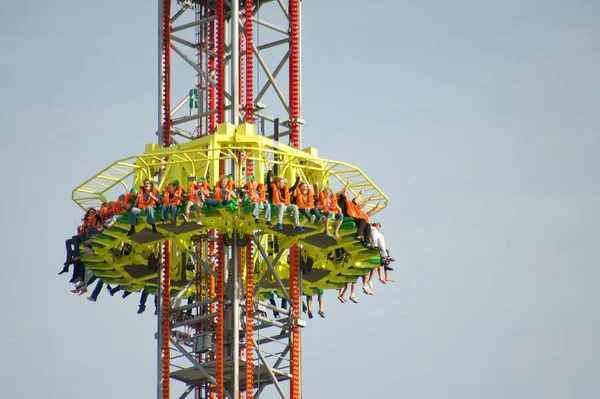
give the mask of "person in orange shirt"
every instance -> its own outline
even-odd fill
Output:
[[[184,196],[183,189],[180,185],[178,180],[176,180],[169,184],[168,184],[164,191],[161,219],[163,223],[166,223],[167,212],[171,212],[171,223],[175,224],[179,205],[185,200]]]
[[[126,195],[120,195],[117,201],[113,201],[109,202],[110,207],[110,211],[111,217],[104,222],[105,227],[109,229],[116,223],[119,218],[122,211],[126,209]]]
[[[112,201],[110,202],[103,202],[100,209],[99,214],[102,220],[102,222],[106,222],[108,219],[112,217],[112,210],[111,212],[112,206]]]
[[[306,182],[301,182],[296,190],[295,195],[295,201],[300,213],[304,215],[311,223],[314,223],[317,218],[320,222],[324,220],[323,216],[319,210],[315,205],[314,194]]]
[[[257,184],[254,176],[249,176],[248,181],[244,187],[246,195],[246,199],[251,201],[253,206],[253,210],[252,214],[255,218],[255,222],[258,223],[259,221],[259,209],[262,204],[265,210],[265,217],[267,225],[271,225],[271,208],[266,199],[266,195],[263,184]]]
[[[143,186],[138,192],[136,206],[132,207],[130,211],[128,220],[131,227],[127,235],[130,236],[136,233],[135,227],[137,220],[137,216],[145,209],[147,212],[147,223],[151,225],[153,233],[158,233],[155,224],[155,208],[160,201],[158,197],[159,195],[158,191],[149,179],[145,179]]]
[[[283,230],[283,217],[286,210],[291,211],[293,215],[296,230],[302,232],[303,228],[300,226],[299,217],[299,210],[297,204],[291,204],[290,191],[285,183],[284,179],[278,176],[272,178],[272,165],[268,165],[268,172],[266,180],[266,187],[270,187],[270,202],[274,204],[278,210],[278,218],[277,229],[281,231]],[[299,183],[299,177],[291,191],[294,192]]]
[[[319,193],[319,199],[318,208],[322,211],[325,218],[325,231],[328,236],[330,236],[329,230],[330,220],[335,217],[336,223],[334,233],[335,237],[339,237],[339,230],[343,220],[342,210],[339,206],[337,197],[332,191],[329,187],[327,187]]]
[[[363,242],[368,247],[372,247],[371,240],[371,226],[369,222],[369,217],[376,212],[380,205],[379,201],[374,208],[365,213],[362,210],[372,198],[372,195],[367,201],[363,202],[360,197],[365,192],[363,187],[354,199],[350,200],[347,198],[348,190],[351,180],[348,179],[344,188],[339,196],[338,204],[346,216],[352,217],[357,227],[357,239]]]
[[[237,199],[237,196],[231,187],[232,183],[235,188],[235,183],[226,176],[222,176],[219,181],[215,187],[213,197],[213,201],[207,201],[207,204],[212,205],[222,204],[223,205],[228,205],[233,199]]]
[[[113,215],[114,216],[115,216],[121,213],[125,206],[125,195],[121,194],[116,201],[113,202],[111,211]]]
[[[129,193],[125,194],[123,204],[124,202],[124,209],[121,210],[129,211],[135,206],[137,199],[138,191],[139,190],[135,187],[131,189]]]
[[[186,222],[189,222],[189,218],[192,205],[196,206],[197,215],[198,219],[197,224],[201,226],[202,224],[201,218],[202,208],[206,199],[210,196],[210,187],[206,181],[205,177],[200,177],[196,183],[195,178],[191,177],[192,182],[189,189],[185,212],[182,216]]]
[[[233,178],[233,175],[229,174],[225,177],[228,179],[227,185],[227,188],[233,191],[235,191],[236,186],[235,182]]]

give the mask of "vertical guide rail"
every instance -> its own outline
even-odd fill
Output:
[[[158,387],[157,398],[170,399],[170,331],[171,327],[170,312],[170,291],[171,286],[170,271],[170,242],[166,241],[163,247],[163,258],[161,263],[159,291],[158,334]],[[159,0],[159,105],[160,144],[164,147],[168,147],[171,141],[170,88],[170,53],[171,47],[170,43],[171,29],[171,0]]]
[[[232,390],[231,394],[233,399],[239,399],[240,392],[239,365],[240,356],[239,352],[240,310],[240,254],[237,230],[234,228],[233,232],[232,259],[232,265],[230,274],[232,291],[231,306],[232,315],[231,332],[231,351],[232,355],[231,364],[231,374]],[[236,126],[239,124],[240,89],[240,55],[239,46],[240,42],[239,33],[239,10],[240,0],[231,0],[230,35],[230,40],[231,62],[230,66],[231,116],[229,122]],[[232,159],[231,172],[235,177],[240,176],[239,171],[236,171],[236,163]],[[238,160],[242,154],[236,150]]]
[[[214,277],[210,274],[208,281],[208,290],[210,298],[215,298],[217,294],[216,293],[216,282]],[[209,255],[212,259],[216,259],[214,258],[216,251],[215,245],[214,241],[210,240],[208,245],[209,247]],[[208,395],[208,399],[215,399],[215,386],[207,386]],[[215,313],[215,304],[211,303],[209,306],[210,313]],[[209,355],[209,360],[215,360],[215,353],[211,352]],[[214,272],[216,268],[214,260],[211,264],[211,268]],[[210,236],[213,237],[215,236],[215,229],[210,230]]]
[[[244,47],[243,47],[245,42],[243,39],[242,34],[238,33],[238,47],[237,45],[238,53],[238,90],[238,96],[237,119],[238,121],[236,125],[245,120],[240,118],[241,110],[243,108],[244,92],[244,70],[245,64],[242,60],[242,58],[245,54]],[[241,18],[238,17],[238,25]],[[238,10],[238,15],[239,17],[240,13]]]
[[[290,107],[291,115],[290,125],[291,129],[290,136],[291,145],[295,148],[299,148],[300,140],[300,127],[298,123],[300,116],[300,17],[300,0],[289,0],[290,28],[290,54],[289,75]],[[296,322],[300,318],[301,306],[301,295],[300,254],[299,246],[295,244],[290,251],[290,293],[292,302],[291,306],[293,323],[292,330],[292,347],[290,371],[292,376],[290,387],[290,399],[301,399],[301,333],[300,328]]]
[[[216,73],[217,81],[216,98],[217,124],[224,123],[225,121],[225,37],[225,23],[224,0],[216,0],[216,50],[217,55],[216,64]],[[222,176],[225,174],[225,164],[224,160],[219,160],[219,175]]]
[[[232,261],[230,277],[232,292],[231,311],[232,309],[231,338],[231,384],[232,382],[231,394],[233,399],[239,399],[240,388],[239,379],[239,337],[240,315],[240,304],[239,269],[240,260],[239,256],[238,235],[234,229],[232,251]],[[231,83],[235,84],[235,80]]]
[[[225,249],[221,232],[219,232],[217,248],[217,263],[216,267],[217,271],[216,287],[217,303],[216,343],[216,374],[217,388],[216,386],[217,399],[225,399],[224,378],[224,373],[225,347],[224,343],[225,339],[225,287],[225,272],[227,268],[225,261]]]
[[[301,399],[301,345],[301,335],[300,326],[296,323],[301,314],[301,293],[300,270],[300,250],[298,244],[294,244],[290,250],[290,296],[292,301],[291,305],[292,315],[292,348],[290,370],[292,376],[290,386],[290,399]]]
[[[171,240],[164,242],[163,252],[161,298],[162,305],[161,310],[162,327],[161,344],[162,372],[162,380],[161,395],[162,399],[170,399],[170,332],[171,328],[170,309],[171,285],[170,267],[171,253]],[[170,68],[171,64],[170,57],[171,44],[170,46],[171,26],[170,18],[171,12],[171,0],[163,0],[163,35],[162,42],[164,55],[163,60],[164,81],[163,106],[163,147],[169,147],[171,142],[170,89]]]
[[[162,143],[163,147],[169,147],[171,140],[171,118],[170,113],[171,109],[170,104],[170,65],[171,67],[170,57],[171,43],[170,45],[171,29],[170,15],[171,13],[171,0],[163,0],[162,27],[162,51],[163,55],[162,59],[163,79],[164,90],[163,88],[162,108],[163,116]]]
[[[253,10],[253,0],[246,0],[245,7],[245,76],[245,108],[246,112],[245,117],[245,122],[252,124],[253,122],[253,75],[254,71],[253,64],[253,24],[252,20]],[[246,163],[246,177],[254,175],[253,161],[247,158]]]
[[[164,115],[163,101],[164,95],[164,75],[163,64],[164,60],[163,37],[163,30],[164,0],[158,0],[158,21],[157,25],[158,29],[157,35],[158,39],[158,122],[158,130],[159,134],[158,143],[162,145],[164,132],[163,133]],[[162,385],[162,333],[162,326],[161,311],[162,307],[161,294],[161,287],[162,265],[157,277],[157,303],[158,307],[157,326],[157,392],[157,399],[161,399]],[[162,175],[159,172],[159,181]]]
[[[290,138],[291,144],[294,148],[299,148],[300,134],[300,127],[297,122],[300,117],[300,56],[299,15],[299,4],[300,0],[289,0],[290,28],[290,51],[289,75],[290,87],[290,96],[291,126]]]
[[[253,259],[253,236],[249,235],[247,239],[245,270],[246,280],[246,333],[245,331],[246,339],[246,399],[253,399],[254,379],[254,366],[253,362],[254,334],[253,318],[254,304],[254,266],[252,261]]]
[[[217,54],[216,65],[217,87],[216,99],[217,117],[217,123],[220,124],[225,122],[225,60],[224,56],[225,44],[225,31],[224,4],[224,0],[216,0],[216,38]]]
[[[246,273],[246,330],[245,334],[246,340],[246,399],[253,399],[254,395],[254,361],[253,357],[254,349],[254,328],[253,323],[254,301],[254,276],[253,253],[253,236],[249,235],[247,239],[248,244],[246,248],[246,260],[245,264],[246,268],[245,275]],[[253,52],[253,24],[252,20],[253,10],[253,0],[246,0],[245,7],[245,73],[246,77],[245,82],[245,122],[253,124],[253,75],[254,71],[253,64],[254,57]],[[254,165],[252,160],[246,159],[246,177],[250,176],[254,174]]]
[[[253,24],[252,20],[253,6],[253,0],[246,0],[245,7],[245,62],[246,66],[245,71],[246,76],[245,99],[246,116],[245,121],[248,123],[253,123],[253,58]]]
[[[225,250],[221,231],[219,233],[217,248],[217,262],[216,266],[217,272],[216,285],[217,307],[216,338],[216,379],[217,383],[216,390],[216,399],[225,399],[224,373],[225,351],[225,347],[224,343],[225,339],[225,291],[225,272],[227,268],[225,262]],[[216,123],[219,124],[225,122],[225,60],[224,56],[225,44],[225,27],[224,0],[216,0],[216,19],[213,30],[215,34],[216,55],[215,66],[215,73],[217,86],[215,91]],[[219,175],[224,175],[225,169],[225,161],[219,160]],[[212,129],[211,134],[215,133],[216,124]]]
[[[196,49],[196,62],[199,69],[203,69],[202,46],[203,40],[202,36],[205,29],[200,23],[202,16],[202,11],[204,8],[199,4],[195,4],[194,6],[196,27],[195,25]],[[201,74],[197,72],[196,75],[196,79],[197,101],[201,103],[200,98],[203,94],[202,90],[203,86],[203,79]],[[195,134],[195,138],[202,136],[203,125],[202,124],[202,118],[198,118]],[[200,108],[200,104],[199,103],[197,109],[199,114],[203,112],[204,110]]]
[[[216,65],[216,61],[213,55],[215,52],[215,21],[210,21],[208,27],[208,49],[211,51],[208,51],[208,58],[207,63],[209,68],[208,73],[211,74],[215,71]],[[212,110],[216,109],[216,90],[215,86],[211,84],[208,95],[208,110]],[[213,113],[208,116],[209,120],[208,125],[208,134],[213,134],[215,130],[216,126],[216,115],[217,114]],[[210,10],[208,13],[210,16],[214,16],[214,11]]]
[[[240,56],[239,46],[240,42],[239,37],[239,6],[240,0],[233,0],[231,3],[231,16],[230,20],[231,30],[231,38],[230,42],[231,54],[231,82],[230,86],[231,92],[231,117],[230,122],[236,127],[239,123],[240,88],[239,86],[239,69],[240,61],[239,54]]]
[[[202,266],[196,261],[194,266],[196,279],[195,284],[195,295],[194,299],[196,302],[207,298],[202,298],[202,282],[206,279],[203,279],[203,275],[205,275],[208,273],[202,271]],[[203,252],[203,241],[196,241],[194,250],[199,259],[204,259],[202,258]],[[195,388],[195,393],[196,399],[201,399],[201,395],[202,385],[197,385]],[[199,334],[202,330],[202,323],[199,323],[192,327],[194,327],[195,334]],[[203,308],[197,307],[195,312],[197,317],[203,312]],[[202,362],[202,355],[198,354],[195,359],[200,363]]]

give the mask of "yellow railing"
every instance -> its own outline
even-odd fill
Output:
[[[310,184],[317,183],[320,189],[333,184],[344,186],[347,179],[353,178],[348,191],[355,196],[360,189],[364,189],[364,198],[372,197],[372,203],[366,205],[367,210],[372,209],[374,202],[381,202],[378,212],[387,206],[388,198],[359,168],[343,161],[330,160],[314,156],[307,152],[298,150],[261,136],[247,136],[242,140],[226,135],[215,135],[178,146],[156,149],[147,153],[118,160],[81,184],[73,190],[72,199],[83,209],[91,206],[98,207],[101,203],[117,198],[107,198],[107,193],[120,184],[126,193],[139,180],[156,177],[160,170],[166,176],[205,176],[210,167],[217,168],[220,160],[233,161],[238,175],[233,178],[238,182],[242,181],[241,171],[246,159],[254,161],[258,179],[266,175],[266,162],[280,165],[280,175],[291,177],[300,176],[302,180]],[[239,153],[244,154],[240,164]]]

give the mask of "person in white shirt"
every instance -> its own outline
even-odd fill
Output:
[[[387,282],[394,282],[390,277],[389,279],[388,270],[394,270],[389,267],[389,264],[396,260],[389,256],[389,250],[386,248],[385,239],[381,231],[381,223],[377,222],[371,224],[372,228],[371,236],[373,247],[378,248],[380,252],[381,260],[380,266],[377,269],[380,282],[384,284]],[[371,278],[374,271],[371,271],[369,278],[369,285],[372,287],[370,283]],[[385,268],[385,279],[383,274]]]

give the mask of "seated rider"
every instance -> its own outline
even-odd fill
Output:
[[[314,194],[306,182],[301,182],[295,192],[295,196],[296,200],[295,202],[299,209],[299,212],[305,216],[312,224],[317,219],[322,222],[324,218],[319,210],[315,205]]]
[[[146,287],[141,291],[140,297],[139,306],[137,313],[137,314],[141,314],[145,311],[146,307],[146,302],[149,295],[149,289],[150,288]],[[156,316],[157,312],[158,298],[155,294],[154,299],[155,311],[154,313]]]
[[[135,227],[137,222],[137,217],[143,210],[147,210],[147,223],[151,225],[153,233],[157,233],[155,222],[155,208],[160,202],[158,189],[155,188],[153,184],[149,179],[145,179],[143,185],[138,192],[136,206],[132,207],[129,214],[129,223],[131,227],[126,235],[130,236],[136,233]]]
[[[384,283],[394,281],[389,278],[388,271],[392,269],[388,265],[396,260],[389,256],[389,251],[386,247],[384,236],[381,232],[381,223],[376,222],[371,224],[372,228],[371,238],[373,246],[379,250],[381,259],[380,261],[380,265],[378,268],[378,274],[380,282]],[[385,269],[385,279],[382,274]]]
[[[235,183],[226,176],[222,176],[219,181],[215,186],[213,197],[217,204],[226,205],[230,204],[233,199],[237,199],[237,196],[231,187],[235,187]],[[210,204],[210,202],[206,202]]]
[[[200,177],[197,182],[194,182],[195,178],[191,178],[192,180],[189,191],[186,206],[185,212],[183,215],[184,220],[189,223],[189,218],[192,205],[196,205],[197,219],[198,217],[197,225],[202,225],[201,217],[202,209],[206,199],[210,197],[210,187],[205,178],[204,177]]]
[[[102,231],[102,221],[100,216],[97,212],[95,208],[89,208],[83,218],[83,224],[77,230],[77,235],[76,235],[65,241],[66,251],[66,260],[59,275],[68,272],[70,264],[75,264],[73,275],[70,282],[76,282],[83,281],[84,275],[84,269],[83,264],[80,260],[80,251],[79,246],[84,242],[97,236]]]
[[[134,187],[134,188],[131,189],[129,193],[125,195],[124,201],[125,207],[123,210],[130,211],[134,207],[137,200],[138,189]]]
[[[166,223],[167,212],[171,212],[171,223],[175,224],[177,215],[178,208],[181,203],[185,201],[183,187],[180,185],[178,180],[176,180],[169,184],[168,184],[164,191],[163,200],[161,219],[163,223]]]
[[[235,182],[233,178],[233,175],[229,174],[225,177],[228,179],[227,185],[227,188],[233,191],[235,191],[236,186]]]
[[[109,213],[111,217],[105,221],[104,225],[109,229],[116,223],[119,218],[122,211],[126,209],[126,195],[120,195],[117,201],[113,201],[109,202],[110,206],[110,210]]]
[[[343,211],[345,215],[353,218],[353,220],[357,227],[357,239],[363,242],[367,247],[372,247],[370,235],[371,233],[371,226],[368,219],[371,215],[375,213],[379,207],[380,203],[378,202],[374,208],[365,213],[362,210],[372,198],[372,196],[365,202],[361,201],[361,196],[364,192],[364,188],[360,190],[357,196],[353,200],[349,200],[347,197],[349,185],[352,180],[348,179],[345,186],[340,195],[338,200],[338,204]]]
[[[112,213],[112,201],[108,202],[103,202],[100,209],[99,214],[103,223],[105,222],[113,216]]]
[[[283,230],[283,218],[285,210],[292,211],[296,230],[303,231],[303,229],[300,225],[299,218],[299,213],[298,206],[294,204],[291,204],[290,192],[283,178],[278,176],[272,177],[272,165],[268,165],[268,173],[266,179],[266,187],[270,188],[269,196],[271,203],[275,204],[278,210],[278,218],[277,229],[281,231]],[[299,177],[292,189],[294,192],[299,182]]]
[[[343,220],[342,210],[339,206],[337,197],[328,186],[319,193],[319,200],[318,207],[323,213],[325,220],[325,231],[328,236],[330,236],[329,229],[330,220],[335,217],[336,223],[334,233],[335,237],[339,237],[339,230]]]
[[[265,211],[265,218],[268,226],[271,224],[271,209],[267,202],[263,184],[257,184],[254,176],[249,176],[247,182],[244,187],[245,195],[247,200],[251,201],[253,208],[252,214],[255,218],[255,222],[258,223],[259,221],[259,207],[263,204]]]
[[[319,289],[317,294],[319,307],[318,314],[323,318],[325,318],[325,314],[323,308],[324,308],[324,304],[323,297],[324,291],[320,289]],[[309,319],[313,319],[312,308],[312,295],[306,295],[306,306]]]

